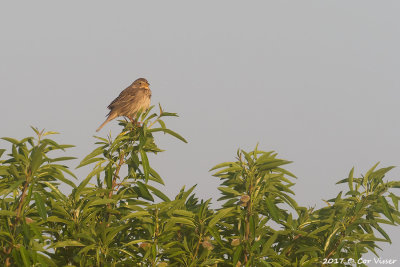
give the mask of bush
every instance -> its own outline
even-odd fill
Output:
[[[369,251],[377,255],[378,242],[391,242],[389,236],[382,228],[382,224],[399,225],[398,197],[392,191],[400,186],[400,181],[384,181],[384,175],[394,167],[377,169],[376,164],[363,176],[355,178],[353,168],[346,179],[338,181],[348,185],[348,190],[327,201],[327,206],[320,209],[300,207],[293,198],[295,194],[292,190],[294,175],[281,166],[291,162],[277,158],[277,153],[261,151],[257,147],[249,153],[239,149],[235,161],[218,164],[212,169],[214,176],[221,180],[220,209],[210,208],[211,199],[199,200],[193,192],[194,188],[182,189],[174,199],[170,199],[156,187],[164,185],[162,178],[151,166],[147,154],[163,152],[155,143],[154,136],[160,133],[168,134],[185,142],[184,138],[166,127],[163,118],[177,114],[165,112],[160,108],[159,114],[147,112],[136,117],[143,121],[142,125],[119,121],[123,131],[114,139],[97,137],[97,148],[83,159],[78,167],[90,165],[94,168],[78,186],[73,181],[77,178],[64,163],[73,157],[54,157],[51,152],[68,149],[72,145],[60,145],[48,137],[55,132],[35,131],[36,136],[22,139],[2,138],[11,143],[11,150],[0,149],[0,260],[7,266],[320,266],[326,263],[341,267],[340,259],[358,259]],[[72,192],[68,196],[57,188],[62,183],[72,186]]]

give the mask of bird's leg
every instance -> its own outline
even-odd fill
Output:
[[[134,120],[132,116],[130,119],[133,125],[136,124],[137,127],[142,127],[142,122],[138,121],[136,121],[135,118]]]
[[[132,126],[137,125],[135,126],[140,127],[142,126],[142,122],[138,121],[137,121],[132,117],[134,116],[127,116],[127,117],[130,121],[132,124]]]
[[[135,122],[135,121],[132,116],[128,116],[128,118],[131,122],[133,126]]]
[[[132,116],[126,116],[124,117],[128,118],[132,125],[132,128],[134,128],[136,124],[136,121],[134,120]]]
[[[132,123],[135,123],[137,127],[141,127],[142,126],[142,122],[138,121],[137,122],[134,118]]]

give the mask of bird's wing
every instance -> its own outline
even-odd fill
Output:
[[[109,104],[108,109],[112,110],[112,109],[121,107],[126,105],[127,104],[135,102],[137,99],[141,97],[144,92],[142,91],[145,89],[140,88],[128,87],[120,93],[120,95],[116,98]]]

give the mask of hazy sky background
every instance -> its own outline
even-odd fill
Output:
[[[95,130],[105,118],[107,105],[137,77],[146,77],[151,84],[153,104],[161,103],[165,110],[179,113],[180,117],[166,120],[167,126],[186,137],[189,143],[185,144],[169,136],[156,135],[156,141],[167,151],[149,160],[166,182],[165,192],[173,197],[183,185],[199,184],[195,192],[202,198],[218,198],[218,180],[207,171],[217,163],[234,160],[237,148],[252,149],[259,142],[260,149],[277,151],[282,158],[294,161],[288,168],[298,176],[295,187],[296,199],[300,205],[321,207],[324,199],[334,197],[342,188],[334,183],[345,177],[354,165],[357,175],[364,173],[376,162],[381,161],[381,166],[399,165],[400,151],[399,99],[400,43],[400,1],[225,1],[160,1],[156,3],[133,1],[4,1],[0,3],[0,92],[1,136],[20,138],[33,134],[29,125],[61,132],[56,141],[78,146],[67,153],[81,159],[93,149]],[[400,260],[396,247],[400,247],[400,229],[384,228],[389,230],[394,245],[383,247],[382,257]],[[120,129],[114,120],[99,133],[104,136],[111,131],[114,137]],[[396,168],[388,177],[398,179],[400,171]],[[82,178],[88,170],[77,170]]]

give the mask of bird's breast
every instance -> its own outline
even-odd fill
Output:
[[[150,90],[146,90],[145,94],[142,95],[137,101],[134,106],[135,108],[131,109],[132,113],[135,113],[140,110],[144,111],[148,109],[150,107],[151,97],[151,92]]]

